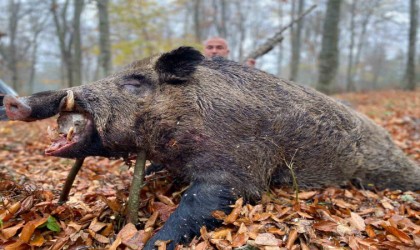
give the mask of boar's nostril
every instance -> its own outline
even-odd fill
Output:
[[[10,104],[9,109],[11,110],[9,111],[16,112],[17,112],[19,108],[20,107],[16,104]]]
[[[4,97],[4,105],[6,109],[6,113],[8,117],[12,120],[23,120],[27,119],[30,115],[32,110],[29,106],[22,101],[17,98],[13,96],[8,95]]]

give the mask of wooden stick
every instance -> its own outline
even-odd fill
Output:
[[[138,212],[140,200],[139,197],[140,191],[144,184],[144,176],[146,156],[145,151],[140,151],[137,156],[133,175],[133,179],[131,185],[129,194],[129,198],[127,208],[127,212],[126,216],[127,222],[136,225],[138,221]]]
[[[60,197],[58,203],[61,204],[65,203],[68,199],[68,198],[71,188],[76,176],[80,169],[83,164],[85,158],[77,158],[75,162],[70,171],[68,175],[65,183],[61,192]]]
[[[291,21],[290,23],[283,27],[271,38],[270,38],[264,43],[248,55],[243,62],[244,64],[247,60],[252,59],[256,59],[264,55],[273,49],[276,44],[281,42],[284,38],[282,35],[282,33],[292,26],[292,25],[300,20],[314,9],[315,9],[317,5],[312,5],[310,8],[305,11],[299,16]]]

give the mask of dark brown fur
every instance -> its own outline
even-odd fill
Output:
[[[356,178],[367,184],[373,184],[380,189],[385,188],[412,190],[420,189],[420,169],[392,141],[387,132],[363,115],[325,95],[310,88],[303,87],[258,70],[219,58],[213,60],[203,59],[199,53],[188,48],[181,48],[172,52],[135,62],[121,72],[92,84],[73,88],[79,109],[91,115],[104,148],[116,154],[134,153],[145,149],[149,159],[161,163],[178,178],[194,183],[217,184],[232,190],[232,194],[258,199],[261,193],[272,185],[291,185],[291,175],[287,165],[292,163],[300,186],[312,187],[339,185]],[[58,91],[47,95],[57,105],[65,93]],[[34,110],[38,104],[30,98],[24,102]],[[176,237],[171,234],[155,236],[154,240]],[[57,106],[49,116],[60,111]],[[176,243],[184,241],[175,239]]]

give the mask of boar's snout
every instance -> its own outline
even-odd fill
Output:
[[[7,94],[4,98],[3,102],[6,110],[6,115],[12,120],[20,120],[24,121],[31,120],[29,118],[32,111],[30,106],[27,105],[24,100],[22,100],[14,96],[8,95]]]

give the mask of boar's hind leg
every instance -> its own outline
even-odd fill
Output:
[[[212,216],[212,212],[216,210],[221,210],[228,214],[231,210],[230,205],[234,203],[235,197],[232,193],[229,187],[218,184],[195,182],[184,194],[178,207],[170,217],[159,232],[149,240],[144,249],[154,249],[154,243],[158,240],[166,241],[171,240],[171,244],[168,244],[167,249],[174,249],[178,243],[188,243],[194,236],[199,235],[200,227],[205,226],[209,229],[213,229],[221,224],[221,221],[217,220]]]

